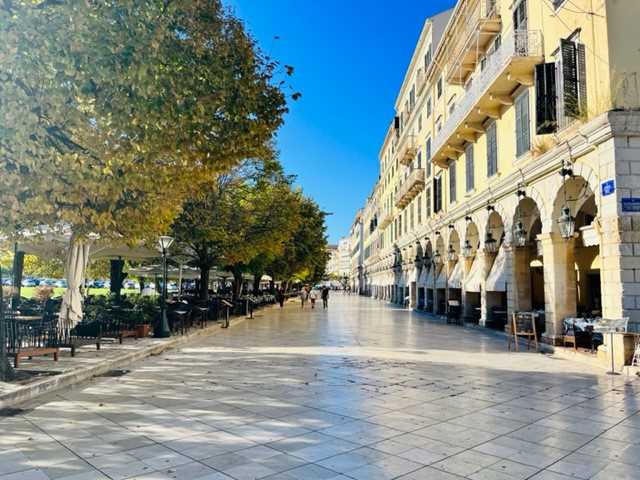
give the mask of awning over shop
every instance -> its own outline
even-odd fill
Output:
[[[507,254],[505,248],[501,246],[495,259],[491,270],[487,278],[485,287],[486,291],[501,292],[506,292],[506,266]]]
[[[446,268],[442,267],[440,271],[436,280],[436,288],[439,289],[443,289],[447,288],[447,277]]]
[[[418,280],[418,282],[421,286],[426,284],[428,281],[428,277],[431,272],[430,268],[423,266],[420,273]]]
[[[471,268],[465,279],[464,283],[464,287],[465,291],[470,292],[475,292],[479,293],[481,290],[481,280],[482,274],[481,261],[476,257],[473,261]]]
[[[427,275],[426,288],[431,289],[433,289],[435,284],[434,271],[432,266]],[[435,276],[437,277],[438,275],[438,271],[436,270]],[[440,267],[441,269],[442,271],[442,267]]]
[[[448,284],[450,288],[459,289],[462,287],[462,274],[463,270],[462,267],[463,261],[458,261],[454,267],[450,275],[448,280]]]

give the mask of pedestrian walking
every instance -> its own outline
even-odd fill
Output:
[[[322,289],[322,293],[323,309],[327,309],[328,308],[329,290],[326,286]]]
[[[280,306],[280,308],[283,308],[284,304],[285,296],[285,292],[283,288],[282,288],[277,291],[277,300]]]
[[[317,293],[315,289],[312,289],[309,295],[310,302],[311,304],[311,308],[314,309],[317,298]]]
[[[303,310],[305,306],[308,299],[308,292],[306,287],[304,287],[301,289],[300,296],[301,303],[301,307]]]

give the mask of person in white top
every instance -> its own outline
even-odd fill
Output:
[[[315,307],[315,303],[318,297],[317,293],[315,289],[312,289],[309,295],[311,306],[312,309],[316,308]]]

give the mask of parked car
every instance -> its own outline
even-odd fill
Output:
[[[131,280],[127,280],[123,283],[123,287],[126,289],[139,289],[139,283],[135,281]]]
[[[22,287],[34,287],[38,286],[38,282],[34,279],[28,278],[24,278],[21,283]]]
[[[67,288],[67,281],[63,279],[61,280],[57,280],[54,282],[54,286],[60,288]]]

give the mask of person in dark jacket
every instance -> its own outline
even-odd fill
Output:
[[[321,295],[324,309],[328,308],[329,290],[330,289],[326,286],[324,287],[323,287]]]

